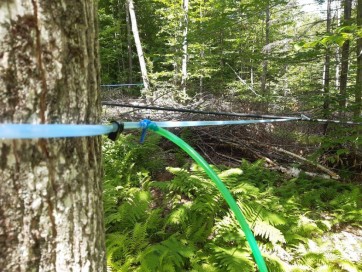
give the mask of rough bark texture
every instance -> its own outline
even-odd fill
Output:
[[[45,140],[0,140],[0,271],[105,271],[105,253],[102,201],[101,139],[97,137],[86,137],[82,138]],[[65,0],[59,1],[37,0],[2,0],[0,4],[0,123],[98,123],[100,119],[100,106],[98,94],[99,75],[97,38],[96,0]]]

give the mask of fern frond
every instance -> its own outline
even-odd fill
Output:
[[[287,265],[282,261],[278,258],[274,256],[264,253],[263,256],[265,260],[268,270],[274,272],[283,272],[287,271]]]
[[[192,211],[211,216],[213,216],[218,212],[220,212],[220,206],[224,201],[222,200],[220,195],[218,194],[201,193],[194,201],[192,206],[191,207]]]
[[[147,229],[149,232],[150,233],[154,233],[160,229],[161,229],[164,223],[164,219],[162,215],[163,210],[160,208],[156,208],[151,210],[146,220]]]
[[[113,233],[111,234],[106,236],[107,254],[107,265],[111,267],[113,270],[118,271],[120,270],[122,265],[126,259],[126,257],[128,254],[128,250],[127,245],[129,242],[128,236],[124,234],[118,233]]]
[[[251,196],[254,198],[259,195],[260,191],[259,188],[256,187],[248,182],[240,182],[239,184],[231,188],[231,192],[236,195],[246,195]]]
[[[218,247],[219,246],[213,246],[212,249],[214,253],[213,256],[217,261],[218,265],[217,266],[223,271],[237,272],[242,271],[248,272],[254,271],[254,263],[251,257],[249,252],[243,251],[237,248],[230,248],[230,249]]]
[[[183,224],[187,221],[188,215],[190,209],[190,205],[184,204],[177,208],[172,211],[171,212],[168,216],[167,220],[166,221],[166,225],[164,226],[171,225],[178,225]]]
[[[340,260],[336,260],[336,264],[338,267],[344,271],[351,272],[356,272],[360,271],[358,267],[356,265],[349,261],[338,259]]]
[[[141,264],[141,268],[151,271],[170,271],[171,268],[178,271],[182,270],[184,264],[187,259],[193,256],[194,252],[194,248],[191,246],[186,244],[179,241],[174,237],[170,237],[170,238],[158,244],[153,245],[147,248],[142,254],[140,260]]]
[[[237,243],[240,244],[245,244],[246,239],[244,234],[239,225],[234,217],[234,216],[229,213],[228,213],[220,219],[217,219],[214,226],[213,231],[213,235],[215,236],[214,240],[216,241],[220,240],[220,241]]]
[[[149,245],[149,243],[147,237],[147,224],[144,224],[136,223],[132,232],[132,237],[129,247],[130,245],[131,250],[135,252],[137,252],[141,251]]]
[[[327,261],[323,253],[324,252],[309,252],[303,256],[300,262],[311,267],[326,264],[327,262]]]
[[[199,214],[195,214],[190,218],[189,225],[188,223],[185,231],[186,237],[186,238],[196,244],[197,243],[203,243],[207,240],[210,235],[212,231],[213,222],[213,218],[207,217],[206,219],[203,215]]]
[[[259,236],[263,238],[268,240],[274,244],[278,242],[284,243],[286,242],[284,236],[280,230],[274,227],[268,223],[263,221],[257,220],[253,228],[254,234],[255,236]]]

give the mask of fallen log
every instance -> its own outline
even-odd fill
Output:
[[[303,162],[313,166],[320,170],[321,171],[327,174],[330,178],[338,180],[340,179],[340,176],[336,173],[329,169],[323,166],[322,165],[307,159],[301,156],[286,150],[279,147],[277,147],[271,146],[270,148],[278,152],[280,152],[297,159]]]

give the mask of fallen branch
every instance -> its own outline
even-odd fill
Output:
[[[282,173],[291,177],[298,177],[302,171],[299,169],[293,167],[291,168],[286,167],[282,166],[277,163],[266,157],[260,157],[260,159],[262,159],[267,163],[269,164],[268,168],[274,170],[278,171]],[[327,179],[331,176],[323,174],[322,175],[317,173],[307,172],[303,171],[303,173],[307,175],[307,176],[316,177]]]
[[[270,148],[278,152],[280,152],[295,158],[299,160],[314,166],[320,170],[325,173],[329,176],[334,179],[340,179],[340,176],[336,173],[318,163],[311,161],[301,156],[281,148],[271,146]]]
[[[227,63],[226,63],[231,69],[242,83],[247,86],[247,88],[253,92],[256,96],[261,97],[261,95],[255,92],[253,88],[249,85],[248,84],[245,80],[243,80],[231,66]]]

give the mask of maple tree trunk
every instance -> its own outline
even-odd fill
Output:
[[[101,137],[83,137],[83,138],[18,140],[0,140],[0,271],[105,271],[105,256],[102,193]],[[6,0],[0,3],[0,123],[82,123],[86,124],[99,123],[101,111],[98,88],[99,84],[99,69],[97,35],[97,0],[66,0],[58,1],[36,0]]]

